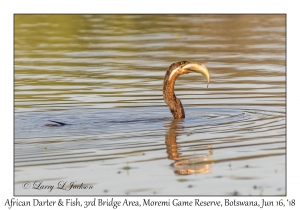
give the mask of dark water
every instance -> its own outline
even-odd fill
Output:
[[[15,145],[14,149],[15,171],[15,195],[208,195],[285,195],[286,155],[286,98],[285,15],[15,15]],[[176,94],[185,107],[186,118],[182,120],[172,120],[172,116],[162,97],[162,84],[165,73],[170,64],[182,60],[205,62],[211,76],[209,89],[202,75],[192,74],[181,76],[176,83]],[[56,188],[66,182],[65,187],[72,182],[94,187],[86,190],[62,190]],[[71,124],[61,127],[47,127],[48,119]],[[54,185],[55,189],[32,189],[40,183],[44,187]],[[25,182],[30,182],[29,189],[25,188]]]

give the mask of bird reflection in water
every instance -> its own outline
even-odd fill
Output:
[[[200,147],[200,152],[206,152],[206,154],[202,154],[186,155],[179,153],[180,147],[176,140],[177,136],[182,134],[184,127],[180,124],[184,119],[173,119],[169,125],[169,128],[166,134],[165,138],[165,142],[167,150],[168,158],[176,161],[172,165],[176,174],[184,175],[195,174],[203,174],[211,172],[211,167],[214,163],[213,157],[213,152],[212,145],[204,145]]]

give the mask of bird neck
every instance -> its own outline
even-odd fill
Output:
[[[176,119],[185,118],[185,115],[183,107],[180,100],[175,96],[174,89],[175,82],[176,78],[180,75],[176,72],[172,74],[172,78],[169,78],[169,75],[166,75],[165,78],[164,83],[165,83],[164,87],[163,92],[164,99],[170,110],[175,120]]]

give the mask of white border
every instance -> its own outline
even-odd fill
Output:
[[[299,42],[300,37],[299,30],[300,22],[299,7],[296,1],[254,0],[250,1],[230,0],[224,1],[220,0],[200,1],[193,0],[177,1],[161,1],[155,0],[149,1],[127,0],[119,1],[113,0],[105,1],[97,0],[75,1],[50,0],[52,1],[22,0],[2,0],[0,4],[0,22],[1,28],[0,37],[1,67],[0,65],[1,107],[0,111],[1,121],[1,137],[0,155],[1,167],[0,206],[4,206],[5,200],[13,197],[13,108],[13,14],[18,13],[122,13],[185,13],[251,13],[276,13],[287,14],[287,161],[287,196],[281,198],[286,199],[296,199],[296,205],[299,206],[298,180],[296,179],[299,175],[298,157],[300,140],[297,131],[299,127],[300,94],[297,88],[299,85],[299,69],[297,65],[300,57]],[[268,197],[268,200],[277,200],[282,199],[279,197]],[[34,198],[26,197],[17,197],[20,199],[31,200]],[[218,197],[214,200],[224,200],[224,197]],[[80,200],[88,200],[88,197],[81,197]],[[156,201],[164,198],[162,197],[156,197]],[[261,198],[255,197],[251,199],[261,200]],[[57,200],[54,196],[50,200]],[[275,207],[275,209],[282,209],[282,207]],[[110,206],[103,209],[112,209]],[[255,207],[247,207],[248,210]],[[42,201],[47,198],[41,197]],[[143,198],[137,197],[138,201]],[[33,209],[31,207],[22,209]],[[134,196],[129,198],[134,200]],[[213,198],[206,197],[208,200]],[[45,209],[41,207],[37,209]],[[242,200],[247,199],[243,197]]]

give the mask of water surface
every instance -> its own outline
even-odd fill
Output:
[[[15,195],[286,195],[286,137],[286,98],[285,15],[15,15],[15,130],[14,137]],[[192,74],[184,75],[177,80],[175,91],[185,107],[186,119],[174,121],[162,97],[162,85],[165,72],[171,63],[183,60],[205,62],[211,76],[209,89],[202,75]],[[79,185],[92,186],[92,189],[62,190],[55,187],[70,186],[71,181]],[[48,127],[49,119],[70,124],[62,127]],[[54,190],[44,189],[36,190],[33,186],[55,186]],[[23,185],[29,181],[28,188]]]

